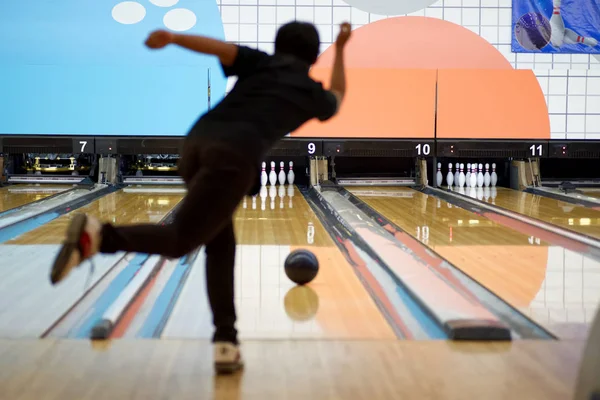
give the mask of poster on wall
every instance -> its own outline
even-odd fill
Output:
[[[567,53],[600,54],[600,0],[513,0],[512,15],[512,51],[516,53]]]

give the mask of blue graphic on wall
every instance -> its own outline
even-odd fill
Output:
[[[600,0],[513,0],[513,27],[512,52],[570,53],[600,54]]]
[[[1,0],[0,6],[0,59],[0,134],[139,135],[185,135],[196,119],[208,110],[208,77],[210,72],[212,107],[225,95],[226,79],[216,58],[173,47],[152,51],[143,45],[148,34],[155,29],[167,29],[188,34],[200,34],[223,39],[224,32],[217,4],[214,0],[144,0],[132,1],[110,0]]]

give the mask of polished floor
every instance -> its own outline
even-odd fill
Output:
[[[515,212],[550,223],[554,225],[596,238],[600,240],[600,210],[596,210],[555,199],[505,188],[497,188],[498,194],[494,201],[496,205]]]
[[[40,340],[0,341],[0,400],[130,400],[195,400],[202,399],[225,400],[259,400],[276,399],[299,400],[376,400],[423,399],[457,400],[474,399],[562,400],[571,398],[582,349],[581,342],[552,341],[485,344],[479,343],[452,343],[443,341],[353,340],[310,340],[246,341],[243,345],[246,367],[242,374],[215,378],[212,368],[212,352],[208,342],[201,340],[121,340],[105,342]]]
[[[123,255],[97,256],[94,289],[87,292],[85,268],[76,270],[60,287],[53,287],[48,284],[47,272],[71,215],[67,214],[0,245],[0,339],[0,391],[0,399],[175,399],[202,398],[225,399],[373,399],[419,398],[424,399],[504,398],[563,399],[571,394],[587,326],[600,298],[600,265],[595,261],[410,189],[353,189],[361,199],[441,255],[566,340],[558,341],[516,341],[508,344],[399,340],[353,269],[297,189],[289,186],[265,189],[255,198],[246,198],[235,213],[235,228],[238,245],[236,257],[236,300],[240,333],[248,366],[242,375],[213,380],[209,340],[212,328],[206,296],[202,253],[193,263],[159,340],[141,340],[144,323],[177,269],[176,260],[159,271],[110,341],[101,343],[70,339],[78,318],[90,313],[102,298],[102,292],[120,271],[112,267]],[[182,200],[183,191],[164,191],[157,187],[137,190],[123,190],[104,196],[79,210],[118,224],[158,222]],[[281,268],[286,255],[298,248],[308,248],[318,256],[321,268],[316,280],[306,287],[294,287]],[[47,339],[37,339],[51,329]]]
[[[41,185],[24,185],[0,187],[0,213],[18,207],[46,198],[50,196],[70,189],[70,187],[65,185]]]
[[[482,216],[454,206],[444,201],[408,188],[367,188],[356,187],[348,189],[378,212],[511,304],[562,338],[584,339],[600,301],[600,262],[594,259],[499,224]],[[498,188],[497,192],[487,200],[524,210],[523,201],[525,193],[514,192],[508,189]],[[530,215],[545,215],[538,208],[539,202],[528,202],[526,207]],[[581,208],[578,213],[582,218],[597,211]],[[542,204],[557,202],[545,198]]]

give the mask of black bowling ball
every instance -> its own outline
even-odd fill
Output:
[[[299,285],[303,285],[309,283],[316,277],[319,270],[319,265],[317,257],[310,251],[303,249],[292,251],[286,258],[284,265],[286,275],[290,280]]]

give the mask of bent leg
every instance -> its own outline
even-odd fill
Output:
[[[103,225],[100,252],[113,253],[119,251],[137,252],[149,254],[157,254],[175,258],[183,256],[198,247],[211,241],[231,220],[231,216],[241,200],[252,184],[251,169],[240,166],[228,166],[216,168],[202,167],[189,182],[188,192],[176,213],[173,223],[165,225],[146,224],[126,226],[114,226],[109,224]]]
[[[213,338],[213,342],[228,342],[237,344],[237,331],[235,328],[236,316],[234,300],[234,275],[235,253],[236,247],[233,223],[231,218],[227,225],[215,236],[206,245],[206,280],[208,297],[212,311],[215,330]]]

